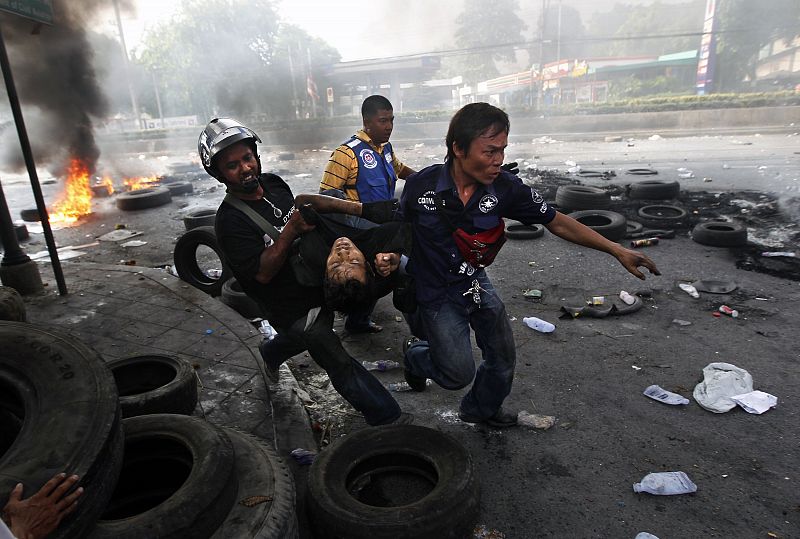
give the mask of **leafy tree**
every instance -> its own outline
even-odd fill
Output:
[[[306,41],[311,51],[311,58],[322,63],[338,60],[338,53],[320,41],[311,39],[301,30],[292,26],[281,26],[271,0],[184,0],[179,11],[172,20],[157,27],[147,35],[137,61],[147,72],[155,74],[165,115],[198,114],[205,118],[215,115],[264,116],[275,118],[292,117],[291,91],[286,40]],[[292,52],[297,69],[295,79],[302,78],[300,89],[305,96],[305,77],[309,56],[304,49]],[[144,102],[150,113],[154,113],[152,96],[146,96]]]
[[[524,42],[523,31],[528,27],[517,14],[518,6],[517,0],[495,0],[487,10],[487,3],[480,0],[465,0],[463,12],[456,18],[457,28],[454,41],[459,48],[472,49],[468,54],[458,57],[455,70],[471,83],[499,76],[496,62],[501,61],[516,62],[515,48],[511,46],[497,47],[497,43],[506,44]]]
[[[623,38],[631,36],[666,35],[698,32],[702,31],[706,0],[691,0],[680,4],[666,4],[658,1],[648,5],[615,4],[611,11],[596,14],[590,21],[589,32],[591,37],[612,37]],[[662,55],[699,48],[700,36],[681,36],[677,37],[608,40],[600,41],[591,47],[591,56],[617,56]]]
[[[752,0],[727,0],[717,3],[718,29],[720,32],[717,38],[717,89],[738,89],[744,79],[754,80],[759,50],[776,39],[790,40],[800,34],[800,3],[796,0],[773,0],[769,2],[756,2]]]

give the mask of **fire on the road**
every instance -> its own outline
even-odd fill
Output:
[[[65,192],[62,198],[54,203],[48,213],[50,223],[66,226],[71,225],[81,217],[91,213],[91,205],[92,193],[90,187],[88,167],[78,159],[72,159],[69,164],[67,177],[65,183]]]
[[[124,183],[127,191],[133,191],[156,186],[159,184],[160,179],[156,176],[149,176],[145,177],[141,177],[125,178]]]

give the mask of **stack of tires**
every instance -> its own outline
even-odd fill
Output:
[[[128,538],[132,539],[261,537],[266,538],[298,537],[293,480],[284,463],[255,437],[232,429],[215,426],[200,418],[190,416],[198,400],[194,369],[182,359],[165,356],[140,356],[105,362],[97,353],[68,335],[18,322],[0,322],[0,340],[5,344],[0,352],[0,507],[15,484],[22,481],[26,492],[34,492],[58,471],[80,474],[84,493],[75,512],[64,520],[53,536],[60,538]]]
[[[610,194],[605,190],[594,187],[579,185],[563,185],[558,188],[555,199],[556,205],[571,217],[592,229],[611,241],[619,241],[626,235],[627,231],[626,219],[624,215],[610,210],[611,204]]]

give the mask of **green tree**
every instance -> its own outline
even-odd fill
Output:
[[[291,80],[288,67],[287,39],[305,43],[312,60],[311,68],[338,59],[338,53],[322,42],[312,39],[301,30],[290,25],[282,26],[271,0],[184,0],[179,11],[173,19],[157,27],[147,35],[136,60],[146,71],[155,75],[165,115],[198,114],[205,118],[215,115],[228,115],[285,118],[294,117],[291,102]],[[304,49],[292,52],[296,68],[295,79],[302,78],[301,90],[304,96],[309,53]],[[145,95],[143,100],[152,115],[152,95]]]
[[[692,0],[678,4],[657,2],[647,5],[615,4],[610,11],[593,16],[589,25],[589,36],[596,38],[620,38],[599,41],[591,47],[591,55],[596,56],[616,56],[661,55],[700,48],[700,36],[681,36],[648,38],[644,36],[696,33],[702,31],[706,0]],[[624,39],[632,36],[643,36],[636,39]]]
[[[769,2],[757,2],[753,0],[727,0],[717,3],[718,28],[717,47],[717,90],[733,90],[740,89],[745,79],[754,80],[759,51],[776,39],[790,40],[800,34],[800,3],[796,0],[773,0]]]
[[[468,53],[459,57],[454,70],[463,75],[466,81],[473,83],[495,77],[499,74],[496,63],[500,61],[516,62],[515,49],[514,45],[498,46],[498,44],[511,44],[524,42],[523,32],[527,27],[517,14],[518,8],[518,0],[495,0],[488,9],[487,4],[480,0],[466,0],[463,12],[456,18],[457,28],[454,41],[459,48],[470,49]]]

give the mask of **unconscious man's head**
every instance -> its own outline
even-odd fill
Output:
[[[335,310],[348,313],[368,306],[371,301],[372,277],[372,269],[369,265],[364,255],[353,243],[350,239],[343,237],[335,241],[327,259],[325,277],[323,286],[326,304],[331,308]]]
[[[236,120],[228,118],[215,118],[209,122],[201,134],[198,141],[198,152],[205,170],[219,181],[226,184],[230,190],[243,193],[249,193],[255,191],[258,187],[258,177],[261,172],[261,165],[257,150],[257,143],[261,141],[256,133]]]

